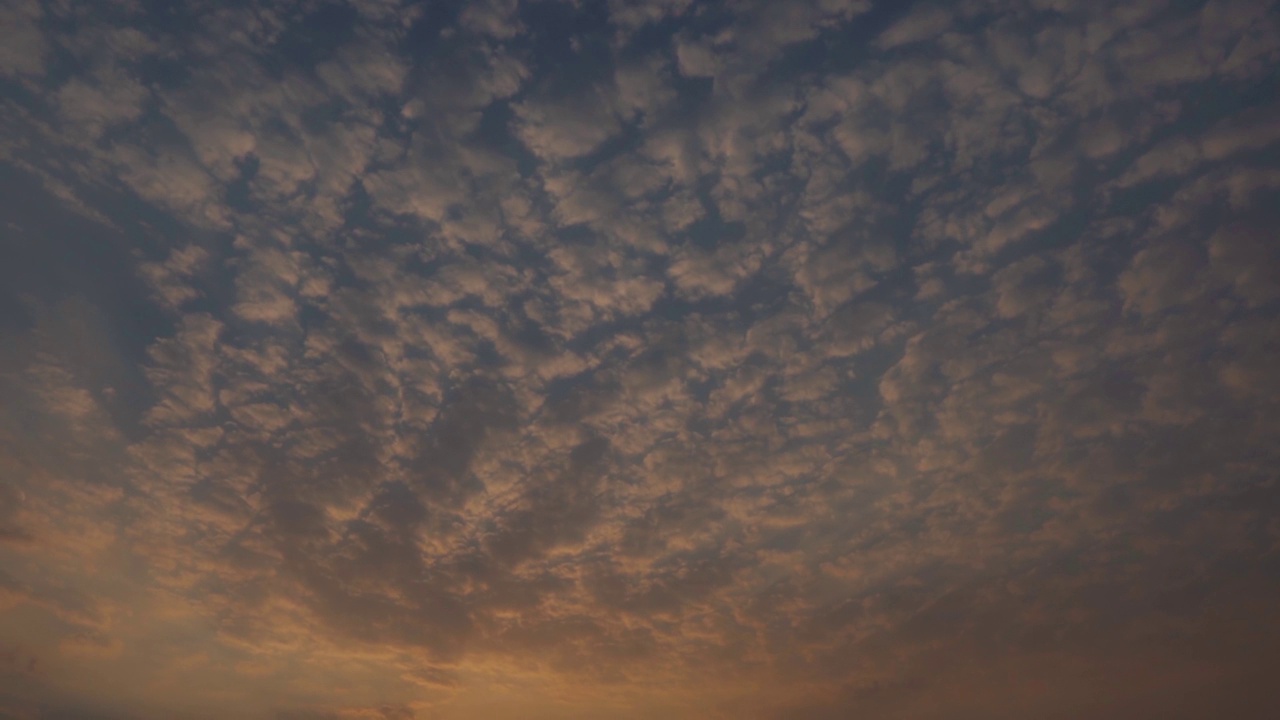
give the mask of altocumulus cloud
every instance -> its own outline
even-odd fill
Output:
[[[1280,661],[1280,370],[1280,7],[1273,1],[575,0],[197,0],[175,3],[2,0],[0,11],[0,713],[5,718],[468,720],[475,718],[1272,718],[1280,711],[1267,671]]]

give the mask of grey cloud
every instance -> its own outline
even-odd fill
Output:
[[[1280,289],[1280,279],[1275,276],[1274,244],[1269,244],[1265,221],[1255,223],[1246,221],[1219,228],[1210,239],[1208,251],[1212,268],[1231,285],[1235,294],[1251,306],[1260,306],[1274,300]]]
[[[519,122],[515,129],[530,151],[545,161],[553,164],[585,155],[622,130],[611,99],[603,90],[595,89],[574,98],[560,100],[544,99],[522,102],[514,107]]]
[[[499,39],[508,39],[522,32],[523,28],[516,16],[519,4],[518,0],[484,0],[468,4],[461,11],[459,20],[461,25],[473,31],[489,35]]]
[[[41,4],[36,0],[8,3],[0,12],[0,27],[5,28],[1,46],[5,48],[0,57],[0,70],[11,76],[38,76],[44,74],[46,58],[49,52],[48,44],[39,25],[42,14]]]
[[[118,67],[103,68],[90,84],[75,78],[58,90],[58,102],[61,115],[74,131],[87,133],[92,137],[97,137],[110,127],[138,119],[143,111],[143,104],[148,96],[144,87]]]
[[[951,15],[945,8],[929,5],[913,8],[908,16],[900,20],[883,32],[877,39],[877,44],[885,50],[905,45],[933,39],[946,30],[952,21]]]

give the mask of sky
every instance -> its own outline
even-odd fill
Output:
[[[0,0],[0,720],[1067,720],[1274,719],[1280,709],[1280,238],[1280,3],[1268,0],[100,0]]]

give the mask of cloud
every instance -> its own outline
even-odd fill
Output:
[[[611,99],[599,90],[568,100],[552,100],[528,101],[517,104],[513,109],[519,121],[515,131],[531,152],[548,163],[555,163],[588,154],[622,129],[612,107]]]
[[[91,137],[97,137],[110,127],[138,119],[142,115],[144,103],[148,97],[144,87],[117,67],[102,69],[90,84],[77,78],[72,80],[58,90],[57,97],[60,112],[64,120],[77,132],[87,133]]]
[[[39,24],[42,14],[40,3],[36,0],[6,4],[0,12],[0,27],[4,27],[3,44],[4,50],[0,52],[0,71],[11,77],[39,76],[44,73],[49,47]]]
[[[521,33],[523,28],[517,16],[518,0],[483,0],[465,5],[460,13],[459,20],[460,25],[474,32],[485,34],[498,39],[509,39]]]
[[[1258,715],[1274,651],[1276,399],[1275,105],[1267,91],[1280,38],[1269,2],[1106,3],[1012,0],[889,8],[862,2],[469,2],[437,7],[368,0],[354,3],[139,6],[6,5],[0,170],[20,191],[7,201],[0,325],[0,714],[49,718],[91,706],[125,717],[365,718],[944,717]]]
[[[186,303],[200,296],[200,292],[189,285],[204,264],[208,264],[209,252],[195,244],[185,247],[171,249],[165,261],[143,263],[139,268],[140,274],[147,280],[162,303],[172,309],[176,310]]]
[[[886,50],[935,38],[950,26],[952,18],[945,8],[929,5],[913,8],[909,15],[893,24],[878,37],[876,42],[879,47]]]

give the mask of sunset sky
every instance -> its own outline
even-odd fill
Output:
[[[1275,720],[1280,712],[1280,1],[1174,0],[0,0],[0,720]]]

